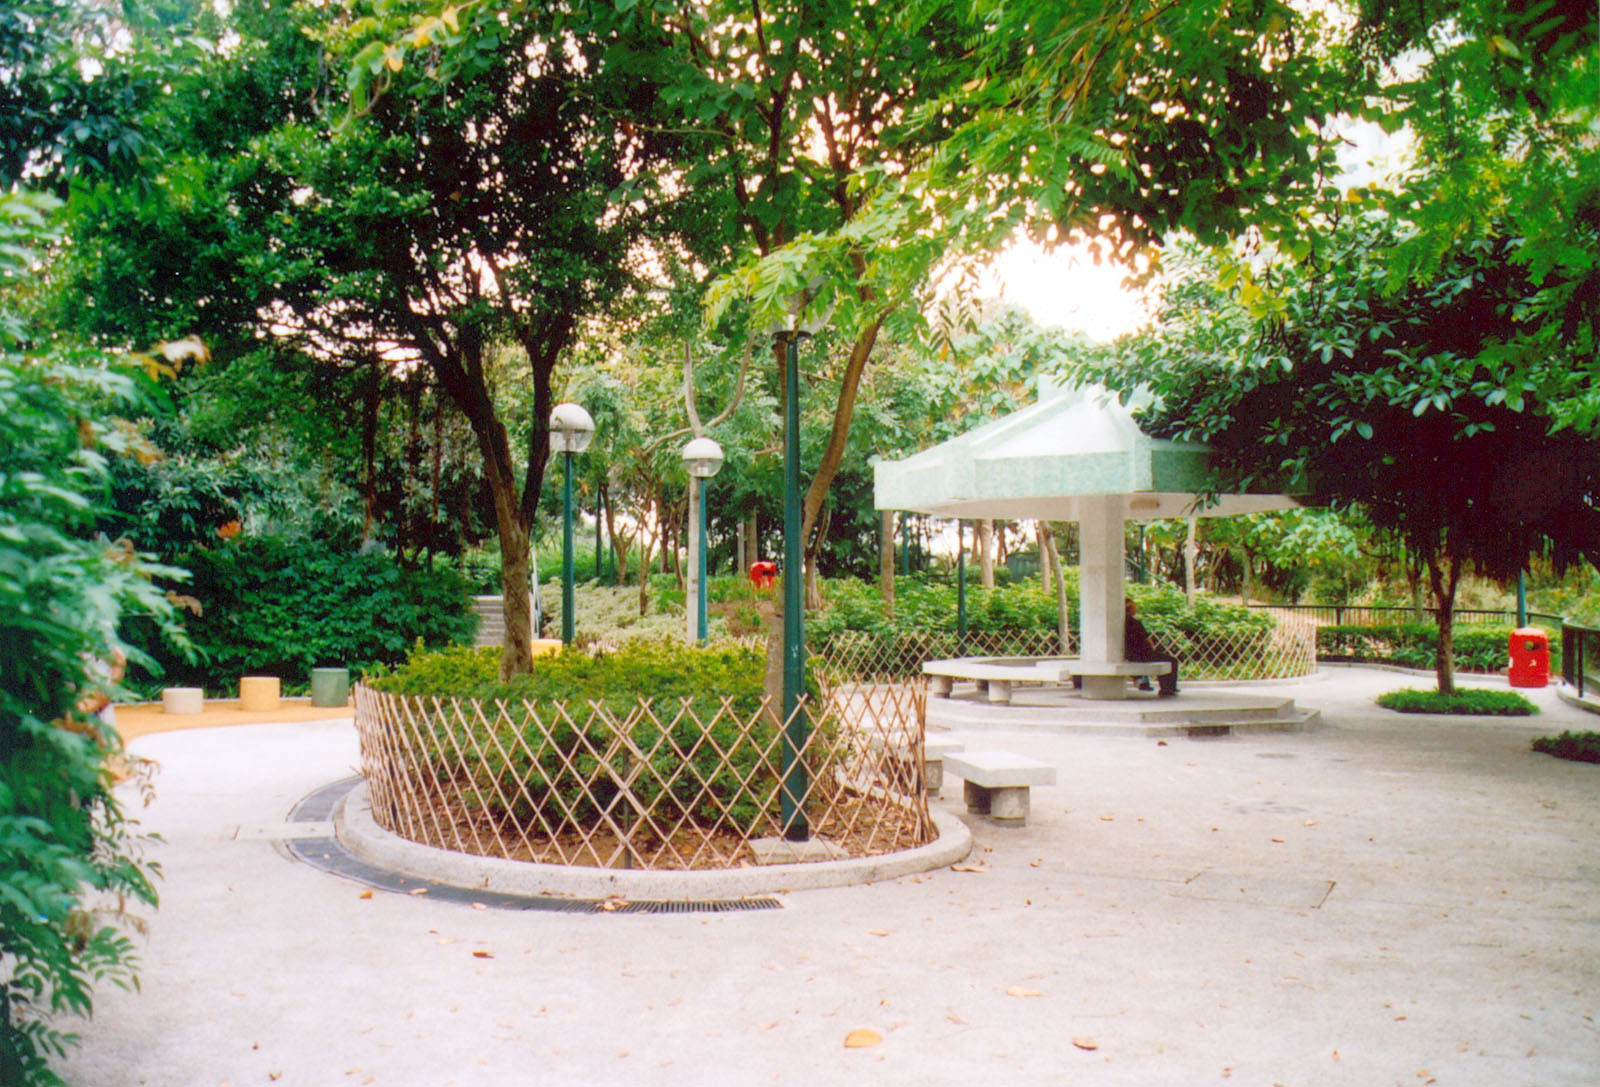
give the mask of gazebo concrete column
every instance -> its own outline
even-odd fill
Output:
[[[1096,495],[1080,498],[1080,656],[1085,663],[1118,663],[1124,661],[1124,526],[1121,496]],[[1091,699],[1118,699],[1126,697],[1126,681],[1123,676],[1083,676],[1083,694]]]

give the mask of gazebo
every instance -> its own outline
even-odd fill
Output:
[[[1225,516],[1290,508],[1298,503],[1287,495],[1240,493],[1200,497],[1209,479],[1210,450],[1204,445],[1151,438],[1140,430],[1130,411],[1102,387],[1063,387],[1040,379],[1038,403],[902,460],[878,462],[875,467],[875,504],[878,509],[908,511],[949,518],[1076,520],[1080,529],[1080,655],[1084,666],[1111,666],[1123,663],[1125,531],[1126,521],[1195,516]],[[1083,675],[1083,696],[1093,699],[1124,698],[1126,682],[1109,667],[1103,675]]]

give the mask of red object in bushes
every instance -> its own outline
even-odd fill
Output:
[[[1513,687],[1543,687],[1548,684],[1550,656],[1548,635],[1543,629],[1528,627],[1514,629],[1510,637],[1510,659],[1509,684]]]
[[[777,576],[777,568],[775,563],[768,561],[759,561],[751,564],[748,575],[753,585],[759,589],[764,589],[772,586]]]

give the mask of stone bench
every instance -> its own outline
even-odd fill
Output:
[[[1096,699],[1117,699],[1125,697],[1124,682],[1130,678],[1154,678],[1168,673],[1172,667],[1165,661],[1128,662],[1087,662],[1072,657],[996,658],[960,658],[929,661],[923,664],[922,671],[931,677],[931,691],[937,697],[950,697],[956,679],[975,681],[991,703],[1010,704],[1014,683],[1029,683],[1059,685],[1076,677],[1083,679],[1085,697]]]
[[[942,788],[943,776],[943,760],[947,756],[964,750],[964,745],[955,741],[930,739],[924,741],[924,778],[926,795],[938,796]]]
[[[964,744],[948,740],[933,739],[924,741],[922,748],[922,777],[924,793],[929,796],[937,796],[942,789],[943,775],[943,759],[947,754],[964,750]],[[887,743],[881,740],[874,740],[870,747],[886,759],[886,767],[893,778],[899,782],[914,780],[914,757],[915,745],[908,743]]]
[[[943,756],[944,767],[964,780],[963,797],[969,812],[988,815],[997,825],[1019,827],[1026,825],[1030,809],[1030,788],[1035,785],[1054,785],[1056,778],[1055,767],[1031,758],[1000,750],[949,752]]]
[[[1085,698],[1101,700],[1113,700],[1126,698],[1126,680],[1134,678],[1155,678],[1169,673],[1173,667],[1166,661],[1086,662],[1075,659],[1050,663],[1062,682],[1077,678],[1083,681],[1082,691]]]
[[[1058,683],[1062,677],[1052,667],[1068,662],[1070,658],[1012,658],[988,657],[984,658],[957,658],[924,662],[922,671],[931,677],[931,689],[936,696],[947,697],[952,693],[954,681],[958,679],[975,681],[988,695],[989,701],[1006,704],[1010,702],[1013,683]]]

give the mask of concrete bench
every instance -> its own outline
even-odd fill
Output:
[[[1082,679],[1085,698],[1112,700],[1126,697],[1125,681],[1130,678],[1153,678],[1169,673],[1172,667],[1165,661],[1130,662],[1088,662],[1068,657],[1038,658],[957,658],[924,662],[922,671],[930,676],[932,693],[939,697],[950,697],[956,679],[975,681],[991,703],[1009,704],[1015,683],[1029,683],[1058,685],[1077,677]]]
[[[1068,662],[1070,658],[987,657],[983,658],[957,658],[924,662],[922,671],[931,677],[931,690],[936,697],[947,697],[952,693],[954,681],[958,679],[975,681],[981,690],[985,690],[991,702],[1009,704],[1014,683],[1059,683],[1062,677],[1053,667]]]
[[[1074,659],[1051,663],[1061,681],[1071,680],[1075,677],[1081,679],[1084,698],[1100,700],[1117,700],[1127,697],[1126,680],[1133,678],[1155,678],[1169,673],[1173,667],[1166,661],[1086,662]]]
[[[964,750],[964,745],[955,741],[930,739],[924,741],[924,777],[926,795],[938,796],[942,788],[943,776],[943,760],[947,756]]]
[[[964,780],[963,797],[969,812],[988,815],[997,825],[1020,827],[1026,825],[1030,809],[1030,788],[1035,785],[1054,785],[1056,778],[1055,768],[1049,764],[999,749],[944,754],[944,766]]]

